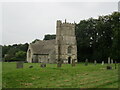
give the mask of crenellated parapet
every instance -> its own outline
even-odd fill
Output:
[[[62,27],[60,26],[65,27],[75,27],[75,23],[72,23],[66,22],[66,19],[65,22],[60,21],[62,20],[57,20],[57,27]]]
[[[74,23],[70,23],[66,22],[67,23],[62,23],[61,26],[64,27],[69,27],[74,28],[75,26],[75,24]]]

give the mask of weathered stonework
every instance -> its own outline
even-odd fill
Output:
[[[77,46],[76,42],[75,29],[75,24],[67,23],[66,20],[63,24],[60,20],[57,21],[56,30],[56,38],[55,40],[51,40],[39,41],[33,44],[30,44],[27,52],[27,60],[28,62],[32,62],[49,63],[58,63],[59,60],[64,63],[68,63],[77,62]]]
[[[57,21],[57,24],[56,29],[57,29],[56,33],[57,31],[56,36],[56,43],[55,47],[56,51],[56,58],[57,62],[59,57],[63,62],[64,63],[72,63],[72,61],[73,59],[76,63],[77,61],[77,47],[75,33],[75,24],[67,23],[66,22],[64,23],[60,22],[62,21]]]

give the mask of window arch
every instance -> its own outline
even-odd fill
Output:
[[[72,51],[72,47],[70,45],[68,48],[68,53],[71,53]]]

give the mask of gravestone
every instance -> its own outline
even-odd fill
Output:
[[[111,64],[113,64],[113,59],[111,59]]]
[[[61,67],[62,66],[59,62],[57,65],[57,67]]]
[[[72,60],[72,66],[75,66],[75,60]]]
[[[110,57],[108,57],[108,64],[110,64]]]
[[[88,64],[88,59],[86,59],[85,62],[85,66],[89,65]]]
[[[109,56],[108,58],[108,63],[107,70],[111,70],[112,68],[113,67],[109,64],[111,64],[111,60]]]
[[[102,61],[102,65],[104,65],[104,61]]]
[[[94,62],[94,65],[98,64],[97,63],[96,59]]]
[[[112,68],[112,66],[107,66],[107,70],[111,70]]]
[[[33,66],[29,66],[29,68],[33,68]]]
[[[43,63],[39,66],[43,68],[47,66],[45,65],[47,64]]]
[[[59,60],[57,66],[57,67],[61,67],[62,66],[62,62],[63,61]]]
[[[16,62],[16,68],[23,68],[23,62]]]

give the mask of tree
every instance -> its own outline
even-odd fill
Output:
[[[119,48],[120,40],[120,27],[119,29],[120,23],[120,19],[119,21],[120,14],[119,12],[115,12],[110,15],[103,16],[99,16],[99,18],[98,19],[88,18],[90,19],[80,21],[80,23],[76,24],[76,30],[77,42],[78,56],[78,60],[83,61],[85,61],[86,58],[90,60],[89,61],[93,62],[93,60],[98,60],[96,61],[101,62],[101,60],[103,60],[107,62],[108,57],[110,57],[118,60],[120,57],[120,46]]]
[[[27,59],[26,58],[26,55],[23,55],[20,57],[16,57],[16,53],[20,52],[18,51],[23,52],[27,52],[28,47],[28,43],[24,43],[26,44],[16,44],[5,46],[7,45],[2,46],[2,56],[5,61],[9,61],[20,60],[20,58],[23,60]]]
[[[120,61],[118,61],[120,58],[120,49],[119,44],[120,46],[120,13],[118,12],[114,12],[111,16],[111,27],[113,31],[113,35],[112,40],[113,40],[111,53],[111,57],[119,62],[120,62]]]
[[[26,57],[26,52],[22,51],[17,51],[19,52],[16,52],[15,56],[17,60],[21,60],[25,61]]]
[[[56,35],[52,35],[49,34],[45,35],[45,36],[43,40],[51,40],[56,38]]]
[[[32,43],[36,43],[34,42],[39,41],[39,39],[34,39],[36,40],[32,41]]]

